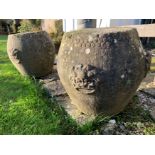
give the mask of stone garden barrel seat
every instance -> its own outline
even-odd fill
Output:
[[[136,29],[130,28],[118,27],[116,28],[110,28],[86,29],[75,31],[65,33],[63,37],[58,55],[58,60],[57,67],[59,76],[61,81],[69,96],[71,100],[72,104],[76,105],[80,111],[86,114],[92,115],[96,115],[101,113],[104,115],[113,115],[118,113],[122,111],[135,93],[139,85],[146,74],[149,68],[149,59],[146,53],[143,48]]]
[[[47,33],[48,32],[42,31],[38,31],[40,32],[32,32],[22,33],[12,34],[8,36],[7,49],[8,55],[11,61],[20,73],[24,75],[28,75],[36,77],[40,77],[45,76],[52,72],[53,62],[54,62],[55,50],[54,46],[51,39]]]

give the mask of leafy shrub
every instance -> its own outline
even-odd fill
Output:
[[[64,33],[63,31],[62,20],[57,20],[56,23],[56,32],[55,33],[51,33],[49,34],[52,39],[52,41],[53,41],[56,48],[56,52],[58,52],[59,48],[61,43],[62,37]]]
[[[41,30],[40,26],[40,22],[38,18],[37,20],[34,19],[30,20],[22,20],[21,22],[21,26],[19,26],[18,31],[18,32],[22,33],[20,32],[33,32],[40,31]]]

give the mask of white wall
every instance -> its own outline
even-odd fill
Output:
[[[130,25],[136,25],[141,24],[141,19],[111,19],[110,21],[110,25],[111,27],[116,26]]]
[[[141,23],[141,19],[97,19],[97,26],[96,26],[97,28],[102,27],[109,27],[118,26],[129,25],[133,25],[140,24]],[[64,32],[68,32],[70,31],[77,30],[77,19],[64,19],[63,22],[63,28]]]
[[[63,19],[63,31],[65,32],[74,31],[72,30],[77,30],[77,20],[75,19]]]
[[[109,27],[110,25],[110,19],[97,19],[97,28],[102,27]]]

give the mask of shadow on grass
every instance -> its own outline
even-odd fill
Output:
[[[1,76],[0,79],[1,86],[0,89],[1,94],[0,95],[0,134],[6,135],[7,134],[28,134],[32,135],[39,134],[58,134],[62,135],[67,134],[71,135],[72,134],[80,134],[80,128],[73,119],[69,117],[63,108],[59,106],[54,99],[52,100],[47,97],[42,89],[40,85],[38,85],[35,81],[22,77],[11,77]]]
[[[0,100],[0,134],[3,135],[13,134],[22,135],[36,135],[40,134],[41,135],[57,134],[61,135],[68,134],[66,135],[76,134],[80,134],[81,131],[80,128],[72,118],[67,114],[63,108],[59,106],[54,99],[49,99],[45,94],[40,85],[36,81],[29,78],[21,76],[13,66],[8,58],[6,51],[6,42],[0,42]]]

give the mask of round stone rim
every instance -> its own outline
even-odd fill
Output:
[[[96,33],[97,34],[105,34],[114,33],[125,32],[134,31],[132,30],[137,31],[136,28],[130,27],[109,27],[107,28],[89,28],[77,30],[72,31],[68,32],[65,33],[65,35],[77,34],[81,33],[86,34]]]
[[[41,34],[45,34],[43,33],[47,34],[47,32],[45,31],[35,31],[33,32],[24,32],[13,34],[7,35],[10,36],[18,36],[16,37],[21,36],[32,35],[35,34],[33,35]]]

